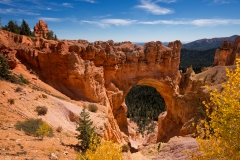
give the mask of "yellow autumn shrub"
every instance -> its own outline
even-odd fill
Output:
[[[47,123],[43,122],[43,124],[39,126],[39,127],[36,132],[39,137],[41,137],[42,140],[44,136],[48,136],[50,134],[51,130],[51,128]]]
[[[236,65],[236,69],[233,71],[229,69],[226,69],[227,73],[228,81],[222,84],[222,91],[217,91],[216,89],[210,92],[210,103],[204,103],[206,107],[206,119],[201,121],[197,128],[199,135],[197,139],[199,152],[198,154],[194,153],[189,153],[191,159],[202,159],[206,160],[210,159],[231,160],[240,160],[240,59],[238,59]]]
[[[84,153],[82,154],[78,154],[76,160],[123,160],[122,155],[122,149],[120,145],[111,141],[106,140],[102,139],[101,142],[97,137],[91,136],[89,149]]]

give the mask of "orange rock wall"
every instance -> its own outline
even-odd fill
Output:
[[[23,36],[15,35],[15,34],[0,30],[0,41],[1,45],[0,50],[7,54],[11,53],[17,62],[19,60],[26,63],[39,73],[41,79],[75,100],[81,100],[103,104],[108,108],[108,114],[109,124],[105,124],[106,130],[105,137],[122,143],[127,141],[128,131],[126,116],[127,108],[124,103],[125,97],[132,87],[136,85],[146,85],[154,87],[161,94],[165,101],[167,108],[167,112],[159,116],[158,141],[167,142],[172,136],[187,134],[186,129],[186,124],[194,118],[199,107],[199,102],[205,98],[205,95],[201,88],[205,83],[191,81],[191,74],[184,76],[185,80],[181,79],[181,75],[178,69],[180,61],[180,52],[182,45],[180,41],[171,42],[165,47],[160,41],[154,42],[149,42],[142,46],[135,45],[130,42],[115,43],[111,40],[105,42],[99,41],[91,43],[84,40],[66,41],[60,41],[46,40],[42,38],[37,38],[33,41]],[[234,46],[234,51],[239,52],[239,46]]]

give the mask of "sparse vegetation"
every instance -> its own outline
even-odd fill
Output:
[[[15,104],[15,100],[13,98],[9,98],[11,99],[8,99],[8,103],[11,105]]]
[[[47,114],[48,108],[45,106],[37,106],[35,110],[38,114],[39,115],[43,115]]]
[[[79,141],[79,145],[80,144],[82,149],[85,151],[88,149],[91,141],[90,142],[91,137],[92,137],[96,136],[95,129],[96,128],[92,127],[93,122],[90,119],[89,113],[85,111],[87,110],[86,109],[85,106],[80,114],[79,120],[77,122],[77,127],[76,131],[80,132],[78,133],[80,134],[76,137]]]
[[[24,89],[21,87],[17,87],[15,91],[16,92],[20,92]]]
[[[35,136],[39,136],[38,132],[37,132],[40,127],[44,122],[40,119],[31,119],[21,122],[17,122],[17,124],[15,126],[16,129],[18,130],[22,130],[26,133],[24,134]],[[50,127],[49,131],[50,130],[47,136],[53,136],[53,131],[51,127]]]
[[[127,144],[123,144],[125,145],[122,145],[122,152],[128,152],[130,148],[129,147]]]
[[[43,141],[43,137],[50,135],[51,129],[51,128],[47,123],[43,122],[39,127],[36,132],[39,138],[40,137]]]
[[[30,83],[26,78],[25,79],[21,73],[19,77],[21,81],[21,82],[25,84],[29,84]]]
[[[88,109],[90,112],[95,112],[93,113],[97,112],[98,108],[95,104],[89,104]]]

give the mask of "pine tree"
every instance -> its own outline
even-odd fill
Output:
[[[29,26],[25,20],[23,18],[22,23],[20,27],[20,34],[22,35],[31,36],[32,34],[31,30],[30,30]]]
[[[80,116],[79,119],[77,123],[77,127],[76,132],[77,130],[80,134],[76,137],[79,141],[79,143],[81,146],[83,150],[87,150],[89,148],[91,136],[96,135],[95,130],[94,126],[93,128],[92,126],[93,122],[90,119],[89,113],[87,111],[86,113],[86,108],[84,107],[81,113],[80,112]]]
[[[17,23],[11,20],[7,23],[9,24],[5,26],[4,29],[11,32],[18,34],[20,33],[20,28],[17,24]]]
[[[9,66],[7,61],[5,57],[1,55],[0,56],[0,79],[1,77],[5,79],[9,79],[10,74],[11,74]]]

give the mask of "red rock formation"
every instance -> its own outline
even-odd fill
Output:
[[[36,25],[35,27],[34,25],[34,35],[35,37],[39,37],[46,38],[47,36],[48,31],[49,33],[48,26],[43,20],[39,20],[39,21]]]
[[[222,66],[229,65],[229,64],[232,59],[231,57],[232,57],[231,53],[232,55],[233,44],[226,41],[224,41],[220,48],[221,49],[217,49],[215,55],[214,59],[213,66],[220,65]]]
[[[38,37],[34,43],[23,44],[19,41],[14,41],[16,36],[11,33],[7,40],[11,43],[5,43],[5,48],[11,48],[18,57],[31,65],[33,69],[37,70],[43,80],[70,97],[77,100],[82,100],[99,103],[105,105],[108,109],[108,115],[109,123],[105,124],[106,131],[104,136],[119,142],[128,141],[126,135],[128,135],[128,129],[126,117],[126,107],[123,102],[126,96],[132,87],[136,85],[146,85],[154,87],[161,94],[165,101],[167,108],[167,112],[159,117],[158,126],[158,141],[167,142],[171,137],[182,134],[186,134],[186,124],[190,122],[196,115],[200,102],[206,98],[205,94],[201,87],[205,82],[192,79],[192,74],[185,76],[185,83],[181,82],[181,75],[178,69],[180,61],[180,51],[182,45],[180,41],[171,42],[166,48],[160,41],[154,42],[149,42],[142,46],[135,45],[130,42],[115,43],[111,40],[106,42],[99,41],[92,43],[83,40],[75,41],[59,41],[46,40]],[[1,31],[0,42],[10,33]],[[240,46],[236,46],[234,50],[238,51]],[[180,93],[178,86],[182,87]],[[5,49],[0,47],[0,51]],[[121,131],[125,133],[125,137]]]

